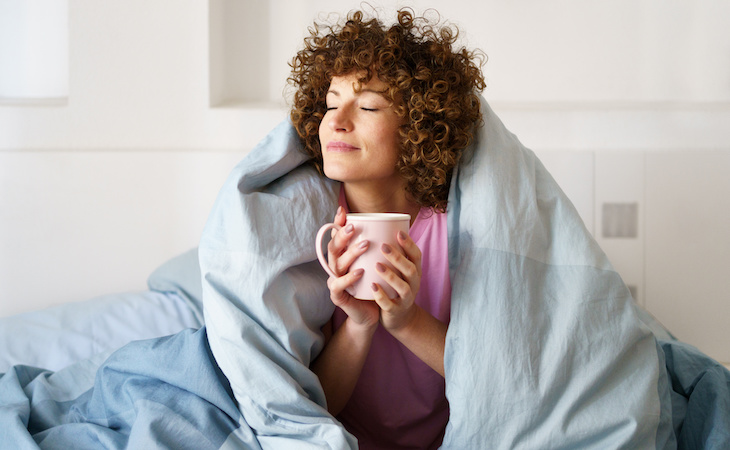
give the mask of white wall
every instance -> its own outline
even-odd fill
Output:
[[[156,264],[195,245],[216,192],[232,165],[287,114],[282,99],[289,61],[312,19],[324,11],[347,11],[360,1],[311,0],[295,2],[273,0],[256,8],[236,0],[181,2],[175,0],[127,1],[68,0],[68,97],[65,104],[29,105],[0,104],[0,316],[64,301],[82,300],[112,291],[144,289],[145,278]],[[585,220],[641,302],[683,339],[695,344],[718,359],[730,361],[730,335],[725,331],[729,300],[725,257],[730,240],[723,231],[730,228],[727,171],[730,167],[730,31],[726,25],[730,3],[714,0],[637,0],[453,1],[386,2],[383,10],[392,11],[397,4],[412,4],[418,12],[432,6],[462,30],[462,41],[487,53],[485,96],[509,128],[538,153],[578,207]],[[638,203],[640,232],[632,240],[602,237],[603,203]],[[254,43],[244,33],[254,28],[266,34]],[[253,73],[253,89],[235,81]]]

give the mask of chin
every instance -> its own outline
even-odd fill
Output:
[[[329,179],[341,182],[345,182],[350,181],[353,177],[351,171],[347,170],[343,170],[342,168],[336,168],[328,167],[326,164],[323,168],[324,175]]]

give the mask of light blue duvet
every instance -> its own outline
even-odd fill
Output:
[[[696,448],[730,445],[730,374],[711,359],[677,341],[634,304],[626,287],[583,225],[575,209],[531,151],[524,148],[484,103],[485,122],[454,176],[449,202],[449,262],[453,288],[451,319],[445,348],[446,388],[451,414],[442,448],[465,449],[548,448]],[[55,373],[17,365],[0,378],[0,442],[12,442],[16,448],[100,448],[262,448],[266,449],[357,448],[356,440],[326,411],[326,401],[316,376],[307,368],[324,345],[320,329],[333,313],[322,271],[314,253],[314,237],[319,226],[333,219],[340,185],[319,176],[306,162],[290,123],[283,122],[237,166],[223,187],[198,246],[206,327],[168,337],[132,343],[111,355],[78,363]]]

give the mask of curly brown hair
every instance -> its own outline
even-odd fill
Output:
[[[321,25],[315,22],[303,46],[290,63],[292,70],[289,80],[296,89],[290,115],[304,148],[322,174],[323,162],[318,132],[320,123],[326,111],[325,99],[332,77],[358,73],[365,74],[360,80],[364,84],[375,75],[390,88],[383,95],[394,104],[397,115],[406,119],[400,128],[401,150],[396,169],[406,182],[406,191],[415,203],[441,211],[445,211],[452,172],[464,150],[471,141],[476,127],[482,120],[478,92],[484,89],[485,84],[478,61],[483,55],[479,52],[452,48],[458,37],[457,27],[434,24],[424,17],[415,17],[410,9],[400,9],[397,15],[397,23],[387,28],[376,18],[365,19],[362,11],[350,12],[344,25]]]

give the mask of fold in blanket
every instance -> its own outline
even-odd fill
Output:
[[[255,430],[263,447],[274,449],[318,448],[356,448],[355,441],[326,410],[326,401],[318,379],[307,367],[324,345],[320,329],[331,317],[334,307],[329,300],[325,273],[316,261],[314,238],[319,227],[330,220],[336,207],[338,185],[321,177],[308,165],[292,126],[286,121],[274,130],[235,168],[222,189],[207,223],[199,246],[204,312],[210,345],[217,362],[228,379],[245,421]]]
[[[450,448],[662,448],[673,443],[668,385],[662,355],[652,334],[640,321],[628,290],[584,225],[575,209],[537,158],[516,139],[484,103],[485,125],[478,133],[477,142],[456,173],[449,198],[450,268],[452,279],[452,312],[445,355],[447,394],[452,411],[443,446]]]
[[[102,448],[113,449],[136,448],[179,448],[218,449],[232,443],[245,448],[258,448],[254,433],[243,424],[226,380],[212,358],[203,327],[200,331],[187,330],[172,336],[130,343],[107,358],[103,355],[70,366],[55,373],[26,366],[17,366],[0,378],[0,438],[3,448],[23,449],[38,448]]]

